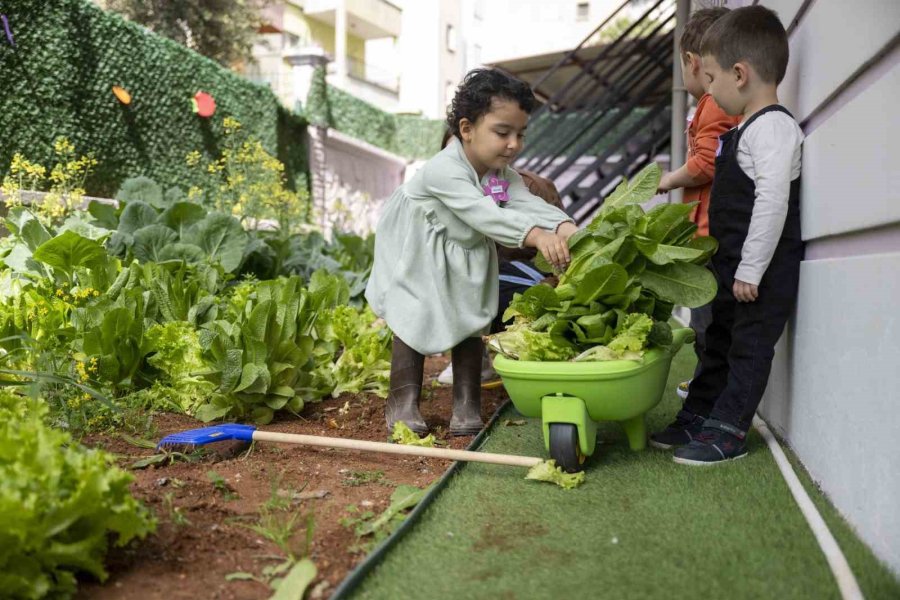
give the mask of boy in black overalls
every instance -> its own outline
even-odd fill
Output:
[[[721,244],[713,260],[719,286],[698,374],[691,383],[685,404],[673,424],[652,436],[655,447],[676,447],[674,462],[691,465],[715,464],[746,456],[745,438],[766,386],[776,344],[795,305],[803,247],[800,230],[799,185],[802,132],[790,113],[778,104],[776,89],[784,75],[789,57],[786,32],[775,13],[761,6],[750,6],[731,11],[712,25],[701,42],[703,72],[710,82],[709,93],[728,114],[743,116],[741,124],[720,137],[709,211],[710,232]]]

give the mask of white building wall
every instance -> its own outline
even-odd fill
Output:
[[[896,98],[900,97],[900,46],[884,53],[900,30],[900,3],[895,0],[863,0],[852,3],[825,0],[809,3],[804,14],[800,0],[762,0],[762,4],[776,10],[787,27],[800,16],[790,39],[791,61],[779,91],[780,99],[803,125],[807,135],[804,150],[802,183],[802,225],[808,253],[802,266],[798,309],[777,349],[776,361],[760,412],[796,452],[816,482],[877,555],[900,577],[900,462],[894,449],[900,426],[900,182],[898,175],[900,122],[895,115]],[[875,61],[849,87],[843,84],[875,57]]]
[[[513,58],[538,55],[556,51],[569,50],[575,47],[621,4],[621,0],[468,0],[472,13],[478,14],[481,27],[474,32],[472,44],[480,46],[480,63],[485,64]],[[579,5],[587,5],[585,9],[579,9]],[[653,2],[646,2],[648,8]]]

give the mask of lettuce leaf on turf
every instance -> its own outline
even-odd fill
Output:
[[[551,459],[542,462],[530,468],[525,478],[528,479],[553,483],[564,489],[573,489],[583,484],[585,480],[585,472],[569,473],[564,472],[561,467],[556,466],[555,460]]]

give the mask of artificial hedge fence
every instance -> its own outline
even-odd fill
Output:
[[[318,67],[314,73],[305,109],[305,115],[309,122],[316,125],[331,127],[341,132],[409,159],[428,159],[440,150],[440,143],[445,126],[443,120],[427,119],[413,115],[397,115],[386,112],[352,95],[326,83],[324,67]]]
[[[31,161],[49,166],[53,164],[53,141],[63,135],[74,143],[77,154],[93,153],[99,162],[85,186],[89,194],[111,197],[125,178],[144,174],[166,187],[177,185],[185,189],[200,181],[201,174],[186,164],[185,156],[196,149],[211,159],[219,157],[225,115],[235,117],[247,132],[284,163],[288,186],[294,188],[308,170],[304,118],[288,111],[268,88],[250,82],[198,54],[84,0],[4,0],[0,10],[8,19],[15,45],[0,32],[0,180],[6,174],[13,155],[18,151]],[[192,111],[191,98],[201,89],[214,97],[217,107],[213,117],[204,120]],[[122,104],[111,91],[114,84],[125,88],[132,96],[131,105]]]

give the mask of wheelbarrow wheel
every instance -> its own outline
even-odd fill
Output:
[[[549,428],[550,455],[565,472],[572,473],[582,471],[585,458],[580,449],[577,426],[567,423],[550,423]]]

